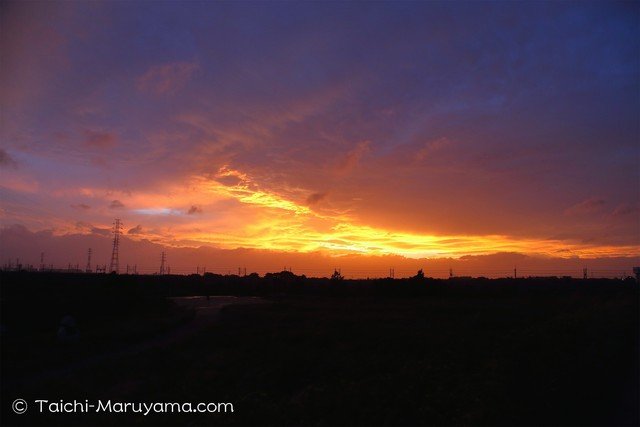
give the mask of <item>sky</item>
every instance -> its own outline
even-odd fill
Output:
[[[302,270],[346,265],[354,270],[388,271],[390,264],[416,266],[475,259],[488,271],[527,260],[545,270],[594,265],[618,269],[640,264],[640,4],[635,2],[3,2],[1,11],[0,83],[2,115],[0,134],[0,263],[20,258],[37,265],[43,248],[52,264],[86,263],[86,248],[94,245],[94,263],[108,264],[111,250],[109,236],[115,217],[124,223],[120,264],[157,265],[162,249],[173,255],[175,271],[186,271],[208,263],[210,269],[241,265],[279,268],[288,262]]]

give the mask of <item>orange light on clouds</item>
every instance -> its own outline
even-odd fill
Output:
[[[382,229],[360,224],[346,214],[324,210],[320,213],[299,201],[290,200],[273,191],[265,190],[247,174],[224,167],[213,179],[202,176],[193,176],[187,186],[189,191],[175,191],[172,198],[149,196],[149,206],[143,206],[146,198],[141,195],[135,196],[136,209],[158,208],[158,202],[164,202],[163,209],[169,212],[187,204],[196,195],[206,202],[230,200],[238,202],[239,206],[232,209],[213,212],[214,220],[205,215],[171,227],[172,235],[171,244],[179,246],[186,242],[193,246],[195,242],[231,249],[240,247],[281,251],[322,252],[337,256],[349,254],[376,255],[400,255],[411,258],[456,257],[467,255],[481,255],[499,252],[514,252],[559,257],[596,257],[625,256],[640,253],[640,248],[633,246],[603,246],[549,239],[528,239],[497,235],[434,235]],[[216,180],[235,177],[229,186]]]
[[[91,233],[93,225],[106,230],[111,226],[109,218],[121,216],[128,228],[136,228],[128,237],[135,239],[148,239],[154,242],[175,247],[195,247],[207,245],[224,249],[246,248],[284,252],[321,253],[332,256],[355,254],[375,256],[398,255],[410,258],[456,258],[467,255],[484,255],[501,252],[516,252],[531,255],[565,258],[574,257],[589,258],[638,256],[640,247],[631,245],[600,245],[568,240],[524,238],[494,234],[486,235],[428,234],[406,230],[397,230],[371,226],[350,215],[344,206],[310,206],[306,201],[312,191],[301,188],[275,190],[264,186],[249,174],[224,166],[212,175],[196,175],[165,187],[163,192],[115,192],[102,188],[82,188],[65,190],[64,195],[75,193],[84,197],[95,207],[85,212],[91,215],[102,215],[104,223],[84,225],[55,222],[54,234]],[[120,207],[113,208],[116,198]]]

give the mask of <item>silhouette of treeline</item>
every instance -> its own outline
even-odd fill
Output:
[[[90,293],[101,291],[108,295],[114,294],[172,296],[210,295],[265,296],[281,294],[344,295],[383,295],[394,296],[452,294],[463,293],[467,294],[508,295],[527,293],[532,294],[554,292],[566,293],[581,290],[619,290],[637,288],[635,279],[579,279],[563,277],[501,278],[497,279],[458,277],[447,279],[424,278],[419,275],[406,279],[373,279],[309,278],[286,271],[276,273],[268,273],[262,277],[255,273],[246,276],[210,274],[200,275],[109,275],[13,272],[0,272],[0,284],[4,298],[16,293],[31,292],[42,295],[59,292]]]
[[[578,279],[567,277],[543,277],[490,279],[484,278],[458,277],[447,279],[433,279],[417,274],[414,278],[402,279],[342,279],[339,275],[332,278],[309,278],[286,271],[276,273],[268,273],[262,277],[255,273],[244,276],[207,273],[203,275],[114,275],[13,272],[0,272],[0,284],[4,299],[27,292],[34,296],[57,295],[68,293],[85,294],[102,293],[104,297],[118,295],[139,296],[186,296],[195,295],[276,296],[281,294],[302,295],[320,295],[353,296],[362,295],[401,296],[473,294],[489,296],[553,293],[590,292],[604,291],[609,292],[634,290],[638,287],[635,279]]]

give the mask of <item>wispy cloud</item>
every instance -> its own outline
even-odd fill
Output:
[[[142,229],[141,225],[138,225],[134,227],[129,229],[127,232],[127,234],[132,235],[136,235],[141,234],[143,230]]]
[[[79,203],[77,204],[72,204],[70,205],[73,209],[81,211],[86,211],[92,208],[88,205],[84,203]]]
[[[625,217],[633,215],[640,215],[640,203],[632,203],[626,202],[618,205],[612,212],[612,216],[617,217]]]
[[[0,167],[16,167],[17,163],[9,153],[5,150],[1,148],[0,149]]]
[[[117,139],[117,135],[113,133],[86,129],[83,134],[84,136],[84,142],[87,146],[99,148],[103,149],[106,148],[110,148],[116,145]]]
[[[564,214],[570,216],[576,216],[590,214],[601,211],[605,204],[605,200],[596,197],[592,197],[573,205],[568,208],[564,210]]]
[[[110,202],[109,207],[111,209],[121,209],[125,207],[125,205],[121,202],[118,200],[114,200]]]
[[[173,63],[152,66],[146,73],[137,79],[137,86],[140,91],[161,95],[174,93],[184,87],[194,74],[199,68],[199,64],[192,62],[175,62]]]
[[[352,149],[347,152],[343,159],[340,160],[337,166],[337,171],[340,173],[348,173],[357,167],[362,158],[366,155],[371,151],[371,141],[361,141],[356,144]]]

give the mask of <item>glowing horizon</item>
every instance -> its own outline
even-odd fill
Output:
[[[214,201],[236,201],[251,206],[258,211],[257,220],[247,223],[240,230],[208,231],[206,222],[190,219],[187,231],[176,227],[173,231],[176,237],[167,239],[157,232],[148,233],[140,225],[130,229],[129,237],[135,240],[150,239],[157,243],[175,247],[197,247],[201,245],[211,245],[223,249],[244,248],[303,253],[322,252],[334,256],[349,254],[372,255],[397,255],[415,259],[426,258],[457,258],[467,255],[485,255],[503,252],[511,252],[550,257],[568,258],[577,256],[583,258],[640,256],[640,247],[631,245],[623,246],[597,246],[551,239],[512,238],[500,235],[435,235],[413,233],[354,224],[349,215],[325,211],[317,212],[307,206],[260,189],[260,185],[252,180],[249,175],[232,169],[224,165],[212,179],[200,176],[192,177],[186,186],[188,190],[181,191],[174,189],[170,197],[154,195],[125,195],[122,205],[119,217],[124,218],[129,214],[160,217],[173,216],[186,216],[198,213],[199,208],[193,205],[191,213],[184,209],[186,195],[188,201],[195,193]],[[233,185],[226,185],[215,180],[234,176],[239,180]],[[68,230],[60,229],[57,235],[79,231],[76,226]],[[101,192],[84,188],[78,192],[91,195]],[[201,230],[196,232],[190,231],[194,226]],[[108,224],[102,224],[104,230],[108,228]]]

